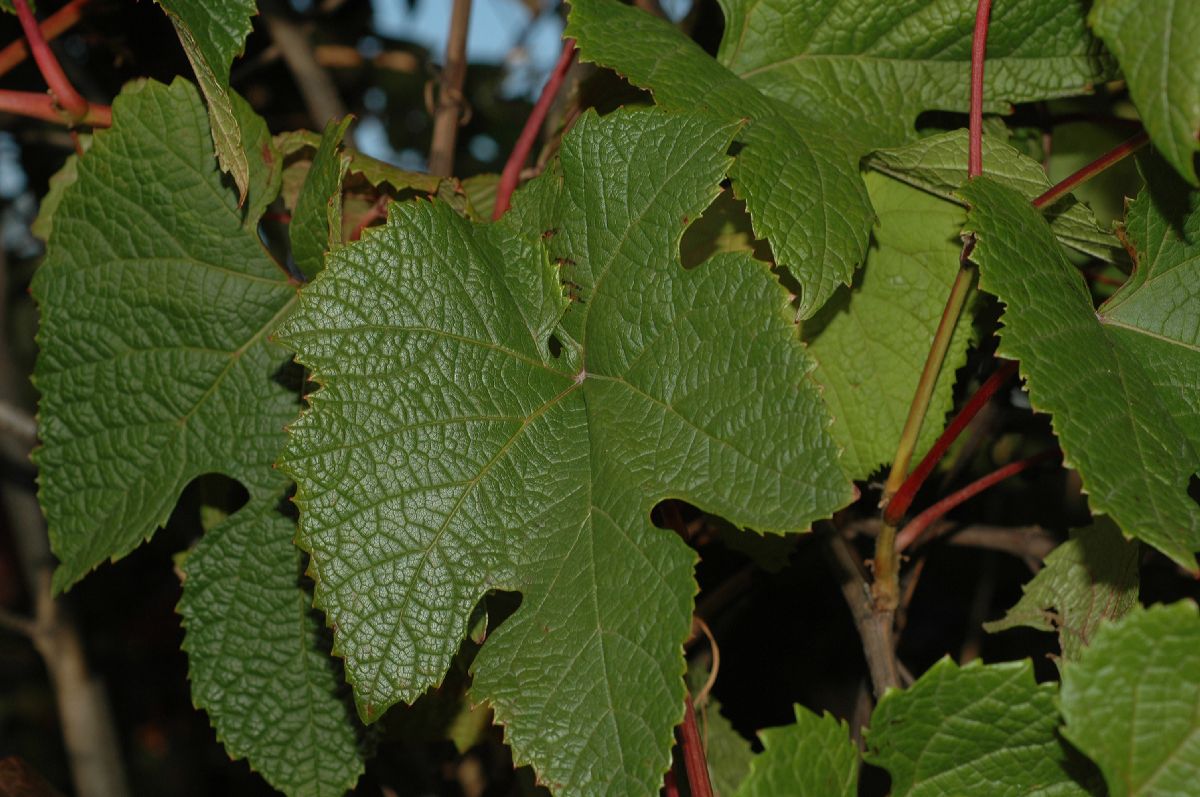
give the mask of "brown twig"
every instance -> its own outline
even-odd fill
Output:
[[[343,119],[347,114],[347,110],[330,75],[316,59],[309,34],[299,25],[293,22],[275,0],[264,0],[260,4],[268,33],[292,75],[303,99],[310,118],[316,129],[320,130],[332,119]]]
[[[92,0],[72,0],[38,25],[44,41],[50,42],[72,27],[83,17],[82,11]],[[0,76],[4,75],[21,63],[29,56],[29,49],[24,39],[19,39],[0,49]]]
[[[429,157],[429,172],[438,176],[450,176],[453,172],[454,161],[458,130],[462,122],[462,109],[464,105],[463,89],[467,69],[466,46],[472,0],[454,0],[446,48],[445,63],[441,72]]]
[[[31,53],[46,83],[58,104],[73,122],[82,121],[88,112],[88,103],[76,90],[67,77],[54,53],[50,48],[26,0],[12,0],[16,12]]]
[[[30,618],[25,617],[2,608],[0,608],[0,628],[4,628],[30,638],[34,637],[37,631],[35,622]]]
[[[825,538],[823,549],[828,560],[834,567],[845,600],[850,609],[861,640],[875,696],[880,698],[888,688],[900,686],[900,677],[893,636],[894,611],[890,610],[879,610],[873,598],[862,563],[845,538],[835,529],[827,527],[821,532]]]
[[[974,547],[1006,553],[1026,561],[1034,571],[1040,568],[1040,563],[1058,544],[1058,539],[1052,533],[1037,525],[1011,527],[986,524],[972,524],[964,526],[954,521],[943,519],[932,525],[923,542],[944,538],[948,544],[965,547]],[[845,532],[850,535],[861,534],[868,536],[877,536],[883,521],[876,517],[857,520],[846,525]]]
[[[539,98],[525,124],[503,170],[497,189],[493,219],[499,219],[509,208],[512,194],[515,190],[522,170],[552,103],[576,55],[576,50],[574,40],[566,38],[559,58]]]

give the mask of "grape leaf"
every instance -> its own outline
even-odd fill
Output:
[[[334,253],[279,334],[322,386],[292,431],[280,464],[298,483],[302,546],[311,552],[316,601],[328,614],[362,718],[372,720],[397,701],[411,701],[440,680],[466,631],[471,610],[488,590],[520,591],[522,606],[488,637],[474,663],[473,695],[492,704],[519,763],[532,763],[542,781],[562,794],[649,794],[658,789],[683,706],[682,645],[689,632],[695,556],[678,538],[649,524],[649,511],[662,497],[680,497],[741,525],[768,531],[801,530],[853,496],[827,431],[829,416],[807,374],[811,367],[788,313],[787,296],[765,265],[742,255],[723,255],[689,271],[678,265],[678,242],[684,228],[716,196],[736,125],[650,109],[584,116],[563,141],[560,163],[518,193],[513,208],[498,225],[472,224],[439,201],[394,204],[388,223]]]
[[[801,330],[819,367],[813,373],[835,418],[832,434],[844,450],[842,463],[853,479],[865,479],[894,455],[926,355],[943,312],[947,295],[958,271],[962,245],[959,234],[965,214],[961,207],[879,174],[869,173],[864,177],[877,215],[873,246],[851,289],[842,288]],[[964,364],[972,335],[971,313],[964,313],[958,322],[928,410],[929,423],[923,424],[918,443],[918,455],[931,445],[942,429],[941,420],[952,407],[956,371]]]
[[[246,138],[230,96],[229,76],[232,59],[243,52],[245,41],[251,30],[251,18],[257,13],[255,0],[225,0],[216,3],[199,0],[156,0],[170,18],[207,101],[215,150],[222,168],[232,176],[240,194],[240,201],[245,200],[250,184],[250,162],[242,146]]]
[[[152,82],[132,83],[115,99],[113,128],[98,132],[56,210],[46,254],[31,287],[41,313],[36,383],[40,391],[40,497],[60,566],[54,576],[55,590],[67,588],[104,560],[128,554],[166,520],[181,490],[196,476],[219,471],[242,481],[250,495],[249,503],[208,535],[185,564],[189,575],[180,609],[188,620],[187,650],[197,703],[210,711],[219,736],[274,783],[294,794],[330,793],[330,783],[351,784],[362,763],[348,738],[347,705],[337,696],[337,679],[328,666],[313,667],[324,649],[315,620],[303,612],[310,599],[297,582],[301,553],[290,545],[289,523],[272,515],[287,483],[270,467],[284,441],[283,425],[297,413],[297,396],[276,378],[289,356],[265,335],[295,304],[295,290],[265,252],[252,226],[247,227],[217,164],[203,101],[194,85],[178,79],[170,87]],[[311,748],[316,731],[334,733],[311,758],[321,766],[315,782],[302,779],[315,770],[296,755]],[[241,583],[219,582],[226,567],[235,567]],[[248,692],[250,682],[274,684],[269,690]]]
[[[789,0],[720,0],[727,21],[718,56],[721,63],[764,93],[787,102],[808,117],[854,133],[873,147],[892,146],[914,139],[916,115],[925,110],[968,111],[970,52],[976,3],[959,0],[903,0],[882,4],[872,0],[817,0],[800,4]],[[1114,65],[1085,25],[1086,0],[1010,0],[993,6],[988,30],[984,98],[986,112],[1011,112],[1010,104],[1081,94],[1114,75]]]
[[[850,739],[847,725],[828,713],[820,716],[797,705],[795,709],[796,722],[791,725],[759,731],[764,750],[752,759],[749,776],[744,780],[737,792],[738,797],[775,797],[782,794],[791,797],[855,797],[857,790],[859,759],[858,750]]]
[[[788,269],[803,288],[798,305],[798,317],[809,318],[841,284],[847,284],[865,257],[872,213],[858,170],[859,156],[872,147],[853,140],[853,131],[829,128],[798,116],[793,109],[762,94],[710,58],[703,50],[669,23],[614,0],[573,0],[566,35],[576,38],[582,58],[615,69],[634,84],[651,90],[658,105],[668,108],[706,112],[721,120],[751,119],[739,138],[742,146],[730,175],[736,196],[746,202],[757,236],[769,241],[778,263]]]
[[[875,151],[865,161],[869,167],[951,201],[961,202],[955,192],[966,179],[968,132],[962,129],[930,136],[900,147]],[[1121,262],[1128,258],[1114,234],[1099,228],[1091,208],[1068,195],[1042,209],[1055,234],[1063,244],[1089,255],[1111,262]],[[981,142],[985,175],[1016,190],[1031,201],[1052,186],[1042,166],[1007,143],[993,136],[984,136]]]
[[[1069,540],[1054,550],[1046,559],[1045,566],[1024,589],[1022,598],[999,620],[983,624],[984,629],[993,633],[1015,627],[1025,626],[1045,631],[1057,631],[1064,660],[1068,663],[1077,660],[1102,625],[1122,617],[1137,603],[1139,545],[1125,540],[1116,526],[1102,517],[1092,527],[1072,531]]]
[[[1060,703],[1066,723],[1062,733],[1096,762],[1105,777],[1111,797],[1186,797],[1193,794],[1200,775],[1200,619],[1194,602],[1183,601],[1170,605],[1138,609],[1115,622],[1101,627],[1079,660],[1064,667]]]
[[[340,693],[345,691],[339,669],[330,655],[322,618],[311,607],[311,594],[299,586],[302,562],[292,541],[296,525],[277,510],[275,501],[259,500],[207,532],[183,562],[184,588],[178,607],[186,633],[183,644],[189,663],[189,676],[194,704],[208,713],[227,752],[234,758],[246,757],[271,785],[289,795],[342,795],[353,786],[363,770],[361,729]]]
[[[325,253],[340,243],[342,231],[342,200],[341,191],[342,181],[349,167],[349,157],[341,153],[341,141],[353,117],[348,116],[340,122],[332,120],[327,125],[297,199],[289,228],[292,256],[301,273],[310,280],[323,268]]]
[[[277,149],[264,119],[253,111],[249,103],[236,92],[231,90],[228,94],[233,112],[238,124],[247,155],[249,168],[243,225],[250,230],[256,231],[263,214],[279,194],[282,183],[283,154]]]
[[[55,174],[50,177],[47,193],[39,201],[38,213],[31,225],[31,232],[44,242],[49,239],[53,224],[53,218],[66,188],[73,184],[77,178],[78,154],[72,153]],[[86,152],[91,146],[91,136],[87,134],[79,135],[80,149]]]
[[[1192,4],[1175,0],[1097,0],[1090,13],[1089,21],[1120,63],[1128,83],[1130,95],[1155,145],[1172,166],[1191,183],[1199,185],[1193,157],[1200,146],[1200,56],[1195,43],[1200,39],[1200,17]]]
[[[962,667],[945,657],[906,690],[889,690],[875,707],[867,735],[866,761],[886,769],[892,777],[892,794],[898,797],[1038,797],[1086,794],[1087,764],[1072,758],[1057,735],[1056,685],[1035,683],[1031,661],[983,665],[978,660]]]
[[[1151,544],[1188,569],[1197,568],[1193,552],[1200,547],[1200,508],[1186,490],[1200,462],[1200,303],[1194,300],[1200,268],[1196,244],[1181,240],[1152,251],[1139,236],[1151,230],[1170,236],[1172,230],[1157,208],[1144,206],[1145,226],[1131,224],[1128,234],[1142,251],[1137,267],[1146,277],[1096,312],[1080,273],[1066,261],[1047,223],[1022,195],[985,177],[971,181],[960,193],[972,205],[966,228],[978,237],[973,257],[980,267],[980,288],[997,296],[1006,305],[998,354],[1020,362],[1033,408],[1050,413],[1067,465],[1078,469],[1093,512],[1110,515],[1126,534]],[[1200,217],[1194,210],[1187,222],[1193,242]],[[1185,293],[1171,295],[1169,285],[1179,286]],[[1143,194],[1138,203],[1152,204]]]

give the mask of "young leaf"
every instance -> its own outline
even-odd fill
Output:
[[[893,146],[915,138],[914,121],[923,110],[968,111],[971,38],[976,3],[957,0],[905,0],[880,4],[877,0],[824,0],[799,4],[792,0],[720,0],[727,21],[718,56],[719,61],[763,93],[783,100],[809,117],[854,133],[874,146]],[[1113,63],[1083,24],[1088,4],[1082,0],[1008,0],[993,7],[988,31],[984,97],[986,112],[1011,113],[1010,104],[1081,94],[1114,75]]]
[[[1194,156],[1200,146],[1200,53],[1195,44],[1200,38],[1200,16],[1190,4],[1169,0],[1096,0],[1088,20],[1120,62],[1129,86],[1129,92],[1155,145],[1172,166],[1192,184],[1200,185],[1194,165]]]
[[[983,665],[978,660],[961,668],[947,657],[938,662],[906,690],[889,690],[876,706],[866,736],[866,761],[886,769],[892,777],[892,794],[901,797],[1059,797],[1089,795],[1087,763],[1073,759],[1057,735],[1058,713],[1055,706],[1056,686],[1036,683],[1030,661]]]
[[[651,90],[659,107],[706,112],[721,120],[751,119],[739,138],[744,145],[730,174],[736,195],[745,201],[757,236],[769,240],[778,264],[786,267],[803,287],[797,311],[800,318],[810,317],[840,286],[848,283],[865,258],[872,213],[858,170],[859,156],[872,147],[855,140],[853,130],[828,128],[796,114],[792,108],[765,96],[713,60],[702,49],[667,22],[613,0],[573,0],[566,35],[577,39],[582,58],[614,69],[637,85]]]
[[[1060,705],[1066,724],[1062,734],[1098,764],[1112,797],[1180,797],[1194,794],[1200,774],[1200,619],[1194,602],[1183,601],[1170,605],[1137,610],[1113,623],[1103,625],[1079,660],[1064,667]]]
[[[326,665],[314,667],[327,648],[307,612],[308,594],[297,584],[301,553],[289,545],[290,524],[273,513],[286,484],[270,466],[284,442],[283,426],[297,413],[297,396],[276,378],[289,357],[265,336],[295,303],[295,290],[264,250],[218,170],[204,104],[194,85],[178,79],[169,87],[153,82],[133,83],[115,100],[113,128],[98,132],[56,211],[46,257],[31,286],[41,313],[36,379],[41,395],[40,497],[60,566],[54,577],[55,589],[64,590],[105,559],[120,557],[149,537],[167,518],[183,486],[199,475],[218,471],[240,480],[251,495],[248,504],[215,529],[188,558],[181,610],[189,624],[185,643],[198,704],[209,710],[220,737],[275,784],[294,794],[328,793],[329,784],[347,785],[362,767],[335,677]],[[314,729],[334,734],[321,742],[319,773],[296,755],[312,748]],[[247,695],[245,678],[273,685]]]
[[[1139,544],[1125,540],[1116,526],[1102,517],[1089,528],[1071,531],[1070,539],[1046,557],[1045,566],[1024,589],[1022,598],[999,620],[984,624],[984,629],[993,633],[1021,625],[1045,631],[1057,631],[1065,663],[1076,661],[1102,625],[1122,617],[1137,603]]]
[[[1190,299],[1200,281],[1200,258],[1185,256],[1197,247],[1180,238],[1157,254],[1141,241],[1138,269],[1152,276],[1122,292],[1122,301],[1095,310],[1080,273],[1065,260],[1047,223],[1022,195],[985,177],[961,188],[961,194],[972,206],[966,227],[979,240],[972,257],[980,266],[980,287],[1006,303],[999,354],[1019,361],[1034,408],[1050,413],[1067,464],[1078,469],[1093,511],[1111,516],[1126,534],[1151,544],[1191,571],[1197,568],[1194,553],[1200,546],[1200,506],[1187,494],[1188,481],[1200,465],[1200,418],[1193,409],[1200,404],[1200,303]],[[1146,229],[1173,235],[1157,207],[1146,207]],[[1200,223],[1200,213],[1193,212],[1186,222],[1191,230]],[[1130,225],[1129,237],[1139,241],[1136,225]],[[1170,261],[1156,266],[1157,258],[1170,256]],[[1171,293],[1171,284],[1184,293]]]
[[[230,90],[228,94],[242,137],[249,167],[243,226],[250,230],[256,231],[262,215],[279,194],[282,182],[283,157],[276,146],[264,119],[253,111],[249,103],[236,92]]]
[[[303,275],[310,280],[323,268],[325,253],[341,242],[341,191],[342,181],[349,167],[349,157],[341,153],[341,141],[353,117],[348,116],[340,122],[332,120],[327,125],[296,202],[289,228],[293,259]]]
[[[921,370],[952,284],[960,268],[961,241],[958,235],[965,215],[961,207],[879,174],[869,173],[864,178],[877,215],[873,246],[851,289],[843,288],[801,329],[819,366],[814,373],[835,418],[832,434],[844,450],[842,463],[853,479],[866,479],[894,454]],[[956,371],[964,364],[972,335],[971,313],[963,313],[956,327],[918,443],[918,455],[930,446],[942,429],[941,420],[952,407]]]
[[[229,76],[232,59],[241,54],[251,29],[251,18],[257,13],[255,0],[224,0],[220,2],[205,2],[201,0],[156,0],[171,19],[208,104],[214,146],[222,169],[232,176],[240,194],[239,200],[245,200],[250,184],[250,164],[243,146],[249,138],[242,129],[230,95]]]
[[[763,730],[759,734],[765,750],[752,759],[750,773],[736,793],[738,797],[775,797],[782,794],[791,797],[855,797],[857,790],[859,762],[858,750],[850,739],[847,725],[827,713],[820,716],[797,705],[795,709],[796,722],[791,725]]]
[[[680,497],[744,526],[770,531],[802,529],[852,497],[827,431],[829,416],[807,374],[811,367],[788,314],[786,294],[763,263],[727,254],[687,271],[678,262],[681,231],[717,194],[735,126],[657,110],[583,116],[562,144],[561,162],[520,193],[513,209],[499,225],[474,225],[438,201],[395,204],[388,223],[334,253],[280,334],[322,386],[292,432],[280,465],[298,481],[302,545],[312,553],[316,603],[327,611],[363,719],[372,720],[397,701],[411,701],[441,679],[466,630],[472,609],[489,589],[520,591],[522,606],[487,638],[474,664],[474,696],[492,703],[518,763],[532,763],[543,781],[562,794],[652,794],[659,786],[683,707],[682,644],[689,633],[695,555],[675,536],[650,524],[649,511],[661,498]],[[572,300],[567,311],[547,246]],[[550,353],[551,331],[562,352]]]
[[[186,632],[182,647],[187,653],[193,702],[208,713],[229,756],[244,757],[272,786],[289,795],[341,795],[352,787],[363,770],[361,730],[340,693],[345,691],[339,670],[331,660],[322,618],[311,607],[311,593],[298,586],[302,561],[292,542],[296,525],[278,511],[276,500],[258,500],[207,532],[185,559],[183,590],[178,609]]]
[[[904,146],[873,152],[865,161],[870,168],[951,201],[961,202],[956,193],[967,177],[968,132],[960,129],[923,138]],[[1069,195],[1042,209],[1043,216],[1049,221],[1056,236],[1065,245],[1092,256],[1111,262],[1125,261],[1127,256],[1114,234],[1099,228],[1091,208]],[[989,177],[1016,190],[1031,201],[1052,186],[1041,164],[1024,155],[1007,143],[993,136],[982,137],[984,173]]]

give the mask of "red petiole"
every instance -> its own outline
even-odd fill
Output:
[[[73,124],[84,120],[88,112],[88,103],[75,89],[68,79],[57,58],[49,46],[26,0],[13,0],[13,5],[21,25],[31,53],[41,73],[58,104],[67,115]]]

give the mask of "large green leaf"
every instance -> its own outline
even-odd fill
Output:
[[[1200,145],[1200,49],[1195,45],[1200,38],[1200,17],[1194,4],[1183,0],[1097,0],[1091,11],[1089,21],[1120,62],[1129,86],[1130,94],[1154,143],[1175,169],[1193,184],[1199,184],[1193,158]]]
[[[951,201],[962,202],[955,193],[967,178],[968,133],[963,128],[955,131],[929,136],[900,147],[875,151],[865,161],[873,169]],[[1091,209],[1069,195],[1042,209],[1056,236],[1063,244],[1090,255],[1109,261],[1123,261],[1127,256],[1114,234],[1099,228]],[[995,136],[983,136],[982,143],[984,174],[993,179],[1016,190],[1031,201],[1052,186],[1042,165]]]
[[[245,199],[250,187],[250,164],[244,146],[249,138],[242,129],[230,95],[229,77],[232,60],[243,52],[245,41],[251,30],[251,18],[257,13],[255,0],[222,0],[215,2],[200,0],[156,0],[172,21],[207,102],[216,154],[222,168],[232,176],[238,188],[241,200]]]
[[[869,173],[864,177],[877,215],[871,251],[852,288],[843,288],[801,329],[819,368],[813,373],[834,416],[833,434],[844,450],[843,465],[852,478],[865,479],[893,456],[919,377],[952,284],[958,272],[962,245],[959,234],[965,213],[961,207],[880,174]],[[956,371],[964,364],[971,337],[971,314],[964,313],[955,330],[918,443],[918,455],[933,443],[942,428],[941,419],[951,410]]]
[[[855,132],[810,122],[784,104],[767,97],[713,60],[697,45],[665,21],[613,0],[573,0],[566,35],[577,38],[582,58],[613,68],[635,84],[651,90],[658,105],[668,108],[701,111],[723,120],[751,119],[739,138],[742,148],[730,173],[737,196],[745,201],[758,236],[769,241],[778,263],[788,268],[803,288],[799,301],[799,317],[806,318],[822,306],[840,284],[848,284],[865,257],[872,212],[858,170],[859,156],[872,147],[854,139]]]
[[[1103,624],[1124,616],[1137,602],[1139,545],[1125,540],[1116,526],[1102,517],[1090,528],[1072,531],[1069,541],[1056,548],[1046,559],[1045,566],[1024,589],[1021,599],[999,620],[984,624],[985,631],[994,632],[1020,626],[1058,632],[1063,658],[1068,663],[1077,659]]]
[[[922,110],[968,111],[970,52],[976,3],[971,0],[809,0],[720,0],[727,22],[718,57],[722,64],[763,92],[787,102],[806,116],[852,132],[875,147],[895,145],[917,137],[913,122]],[[1112,63],[1085,25],[1088,0],[1007,0],[993,6],[988,33],[984,99],[987,112],[1010,112],[1010,104],[1085,93],[1114,74]]]
[[[1185,601],[1136,611],[1115,622],[1101,627],[1079,661],[1064,668],[1060,704],[1066,723],[1063,734],[1097,763],[1106,780],[1110,797],[1187,797],[1195,794],[1200,777],[1200,620],[1195,602]]]
[[[583,117],[563,142],[561,163],[523,190],[501,224],[475,225],[439,202],[394,204],[389,223],[329,256],[325,271],[302,292],[300,309],[279,333],[322,386],[295,426],[281,464],[298,482],[302,545],[312,552],[317,604],[326,610],[363,718],[371,721],[396,701],[411,701],[442,678],[467,629],[472,609],[489,590],[519,590],[522,606],[487,638],[474,664],[473,695],[492,704],[519,763],[532,763],[543,781],[562,794],[651,794],[659,787],[683,704],[682,645],[689,631],[695,556],[678,538],[651,525],[648,512],[663,497],[682,498],[736,523],[766,531],[800,530],[850,499],[853,491],[838,465],[827,412],[807,374],[811,367],[789,313],[786,293],[764,265],[744,255],[722,255],[688,271],[679,266],[678,244],[686,218],[696,218],[717,193],[735,126],[700,117],[645,110]]]
[[[1056,686],[1036,683],[1030,661],[983,665],[978,660],[962,668],[947,658],[938,662],[908,689],[888,691],[875,708],[867,735],[866,761],[886,769],[892,777],[892,795],[898,797],[1040,797],[1090,794],[1078,778],[1087,779],[1086,764],[1072,758],[1057,735]]]
[[[1143,193],[1131,215],[1128,236],[1140,251],[1134,283],[1097,312],[1080,274],[1064,257],[1047,223],[1022,195],[985,177],[970,182],[960,193],[972,204],[966,227],[979,239],[972,258],[980,265],[980,286],[1006,304],[999,354],[1020,361],[1033,407],[1049,413],[1068,465],[1078,469],[1093,511],[1111,516],[1126,533],[1158,548],[1189,569],[1197,567],[1193,552],[1200,548],[1200,507],[1187,493],[1189,480],[1200,465],[1200,306],[1195,297],[1200,280],[1197,235],[1200,225],[1196,196],[1169,190],[1159,200],[1180,213],[1187,226],[1182,233],[1171,226],[1160,207]]]
[[[363,769],[359,727],[349,703],[340,693],[346,691],[336,661],[331,659],[322,617],[311,608],[311,592],[299,587],[301,558],[292,542],[296,525],[277,510],[276,501],[264,500],[247,507],[209,531],[185,558],[183,592],[178,607],[186,632],[182,648],[187,652],[193,702],[208,713],[227,752],[234,758],[244,757],[271,785],[289,795],[338,796],[352,787]]]
[[[332,793],[332,784],[349,785],[361,766],[334,673],[320,662],[324,646],[297,580],[301,553],[291,545],[292,524],[274,514],[287,483],[270,467],[284,442],[283,427],[298,411],[297,395],[277,378],[289,356],[265,336],[295,303],[295,289],[266,253],[218,169],[203,101],[194,86],[179,79],[169,87],[152,82],[131,84],[115,101],[113,128],[97,133],[54,215],[47,253],[31,287],[41,313],[36,381],[40,392],[40,498],[49,523],[51,545],[62,563],[53,577],[56,590],[68,587],[101,562],[128,554],[166,520],[183,486],[199,475],[219,471],[244,483],[251,502],[208,535],[188,561],[182,610],[188,623],[187,648],[197,703],[209,710],[219,736],[275,784],[295,794]],[[319,773],[297,756],[306,749],[321,766]],[[333,734],[313,753],[314,733]]]
[[[827,713],[820,716],[799,706],[795,706],[796,723],[786,726],[767,729],[758,733],[765,749],[752,760],[750,773],[737,792],[737,797],[856,797],[860,754],[851,739],[846,724]]]

